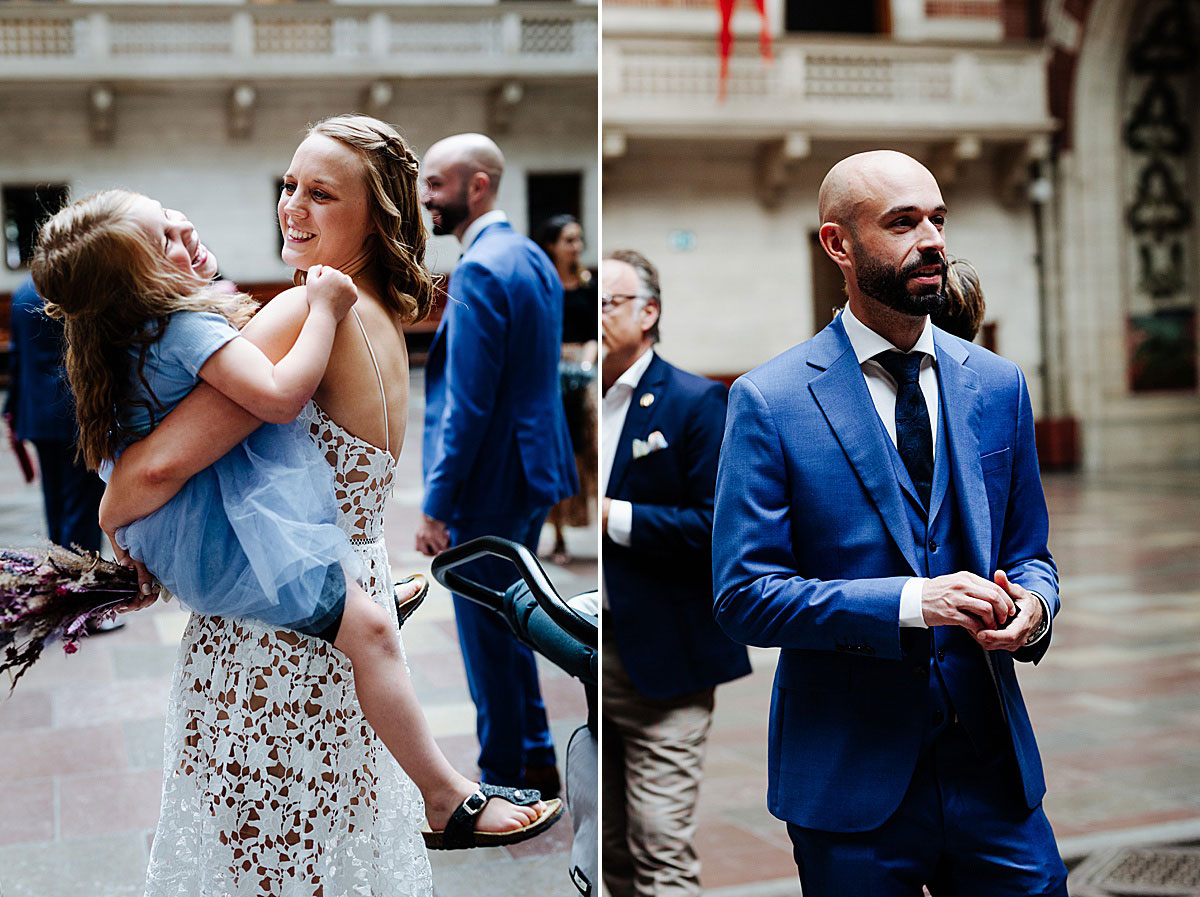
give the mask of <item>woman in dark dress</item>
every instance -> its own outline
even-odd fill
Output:
[[[578,221],[570,214],[560,214],[547,219],[537,230],[535,240],[554,263],[564,287],[562,354],[560,369],[562,394],[580,483],[578,494],[560,502],[552,508],[548,518],[556,530],[552,559],[557,565],[570,562],[564,535],[564,526],[587,526],[590,521],[589,498],[595,494],[597,483],[596,364],[598,352],[598,300],[596,280],[579,262],[583,246],[582,230]]]

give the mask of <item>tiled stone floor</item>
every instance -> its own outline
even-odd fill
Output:
[[[1046,808],[1068,860],[1121,845],[1200,839],[1200,470],[1096,476],[1047,475],[1054,551],[1062,572],[1064,609],[1056,624],[1055,644],[1040,666],[1022,668],[1022,682],[1044,757],[1049,787]],[[99,637],[73,656],[50,655],[0,707],[0,887],[5,897],[135,897],[140,896],[149,840],[157,810],[166,687],[184,617],[172,605],[137,614],[121,632]],[[787,834],[765,810],[765,736],[774,651],[754,650],[754,675],[720,688],[700,807],[699,845],[708,897],[770,897],[797,894]],[[429,718],[454,763],[470,769],[475,753],[471,707],[459,659],[448,597],[437,589],[405,632],[414,675]],[[570,830],[565,822],[544,838],[516,848],[434,856],[438,897],[517,893],[570,894],[565,872]],[[396,570],[427,570],[427,561],[411,549],[411,534],[420,495],[415,436],[401,462],[398,488],[389,508],[387,534]],[[21,484],[11,457],[0,451],[0,544],[17,543],[42,530],[38,490]],[[581,689],[574,681],[543,663],[543,683],[560,747],[584,713]],[[565,568],[546,567],[564,595],[590,588],[595,576],[595,531],[570,533],[577,562]],[[419,403],[414,403],[409,433],[419,433]]]
[[[169,681],[186,616],[174,603],[127,616],[125,629],[93,638],[71,657],[51,650],[6,701],[7,682],[0,684],[0,891],[4,897],[140,897],[159,804],[164,719]],[[448,594],[434,584],[427,602],[405,627],[405,643],[416,688],[439,743],[457,768],[475,774],[474,709],[467,691]],[[481,897],[519,893],[572,894],[567,869],[572,831],[567,818],[543,837],[511,848],[432,854],[436,897]],[[394,570],[428,572],[428,561],[411,547],[420,498],[421,381],[416,373],[408,428],[409,442],[400,460],[395,493],[388,507],[386,534]],[[0,450],[0,545],[26,544],[45,532],[38,487],[22,483],[12,455]],[[586,713],[581,685],[544,661],[540,676],[561,761],[570,734]],[[568,530],[569,547],[577,560],[562,568],[545,563],[548,574],[565,597],[596,587],[596,530]]]
[[[1037,667],[1021,666],[1021,681],[1044,759],[1049,791],[1044,804],[1068,862],[1114,845],[1200,840],[1200,469],[1098,476],[1046,475],[1045,485],[1051,512],[1051,546],[1061,569],[1063,610],[1056,622],[1053,647]],[[754,674],[718,689],[716,714],[701,795],[698,845],[703,864],[702,879],[709,897],[795,897],[798,891],[785,827],[765,811],[765,755],[769,697],[776,656],[773,650],[753,650]]]

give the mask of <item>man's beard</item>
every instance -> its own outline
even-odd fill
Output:
[[[441,221],[433,223],[433,235],[439,235],[453,234],[457,227],[468,218],[469,212],[466,189],[464,189],[458,197],[435,207]]]
[[[927,253],[914,263],[897,270],[869,256],[856,265],[856,276],[859,290],[889,308],[902,314],[918,317],[939,312],[946,304],[946,268],[944,260],[940,253]],[[917,270],[937,264],[941,269],[941,281],[936,287],[924,287],[922,292],[914,294],[909,291],[909,280]]]

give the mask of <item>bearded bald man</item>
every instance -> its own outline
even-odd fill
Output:
[[[416,534],[416,548],[429,556],[481,535],[495,535],[519,542],[534,552],[549,508],[579,489],[559,386],[563,296],[561,281],[551,261],[535,243],[515,231],[496,202],[505,161],[500,149],[487,135],[468,133],[450,136],[430,146],[422,163],[422,204],[431,212],[434,233],[457,236],[464,251],[449,281],[447,305],[431,345],[425,369],[426,401],[423,462],[424,480],[423,517]],[[538,789],[547,797],[556,796],[561,782],[532,651],[517,639],[498,616],[459,595],[454,595],[456,623],[470,691],[477,710],[478,762],[485,783]],[[496,558],[486,558],[461,568],[467,578],[502,591],[519,577],[515,566]]]
[[[1050,645],[1052,617],[1059,607],[1057,570],[1047,546],[1048,518],[1037,462],[1031,406],[1025,379],[1016,365],[934,327],[927,316],[944,302],[946,204],[931,172],[904,153],[875,151],[844,158],[825,177],[819,194],[820,242],[847,282],[848,306],[825,330],[737,380],[731,391],[716,491],[713,563],[716,619],[736,641],[781,649],[772,702],[768,759],[770,811],[786,822],[805,897],[919,897],[925,884],[935,897],[1066,897],[1066,871],[1041,804],[1046,782],[1013,662],[1038,662]]]

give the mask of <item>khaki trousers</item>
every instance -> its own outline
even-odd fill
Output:
[[[702,772],[704,747],[711,723],[715,690],[709,689],[675,698],[657,700],[644,697],[633,686],[620,659],[615,641],[606,635],[603,641],[602,682],[602,806],[603,880],[612,897],[695,897],[701,893],[699,878],[700,864],[692,843],[695,831],[695,812]]]

